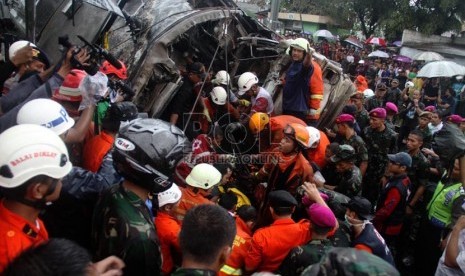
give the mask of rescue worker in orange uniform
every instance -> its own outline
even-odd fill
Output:
[[[326,164],[326,149],[330,142],[328,138],[325,133],[313,127],[310,126],[306,128],[309,134],[309,142],[307,146],[309,148],[305,152],[307,158],[310,162],[314,162],[321,170]]]
[[[252,134],[257,135],[258,133],[259,143],[259,147],[260,153],[265,153],[269,152],[276,151],[275,148],[278,147],[281,141],[284,136],[283,131],[285,127],[289,124],[294,123],[306,126],[304,121],[296,117],[289,115],[282,115],[270,117],[264,113],[257,112],[253,114],[250,118],[249,123],[249,128]]]
[[[221,269],[218,275],[220,276],[233,275],[243,275],[244,273],[243,269],[245,265],[245,260],[248,256],[247,255],[249,249],[252,236],[252,230],[257,216],[257,212],[254,206],[249,205],[245,205],[237,209],[236,214],[236,230],[237,232],[234,240],[232,249],[231,254],[225,264]]]
[[[48,240],[48,233],[43,223],[39,218],[39,213],[45,208],[47,204],[58,199],[62,188],[61,178],[68,174],[72,168],[67,149],[60,137],[52,131],[42,126],[25,124],[11,127],[0,135],[0,167],[0,191],[4,197],[0,202],[0,274],[13,259],[30,247]]]
[[[175,211],[176,218],[182,222],[183,219],[188,210],[198,205],[205,204],[215,204],[207,198],[210,194],[214,186],[220,183],[222,176],[220,172],[213,166],[205,163],[202,163],[195,166],[187,177],[185,182],[188,184],[185,188],[181,188],[182,196],[178,207]]]
[[[320,66],[316,61],[312,59],[313,73],[310,79],[309,87],[310,93],[310,97],[308,103],[310,109],[308,113],[306,118],[306,122],[310,125],[316,126],[317,123],[320,117],[321,111],[321,107],[322,109],[321,103],[324,97],[324,85],[322,73],[322,70]]]
[[[225,89],[220,86],[215,86],[212,90],[209,97],[202,98],[203,104],[205,108],[204,115],[205,120],[202,121],[202,129],[203,133],[207,133],[210,129],[211,125],[216,123],[221,126],[226,125],[231,122],[235,122],[239,121],[240,117],[238,110],[231,105],[228,101],[227,93]]]
[[[137,107],[132,102],[126,101],[125,102],[115,103],[110,106],[102,122],[102,130],[99,135],[93,137],[85,142],[83,152],[83,168],[96,173],[100,167],[104,157],[109,152],[112,147],[121,122],[126,121],[130,121],[137,118],[138,112]]]
[[[299,124],[291,123],[283,130],[283,137],[279,146],[279,151],[273,156],[271,161],[267,163],[257,172],[253,175],[260,180],[268,178],[267,192],[275,190],[285,190],[295,195],[297,187],[307,181],[312,181],[313,171],[311,166],[303,154],[303,150],[305,150],[309,142],[309,136],[305,127]]]
[[[290,193],[280,190],[271,192],[269,197],[270,201],[270,210],[274,220],[273,224],[267,227],[259,229],[254,233],[245,263],[247,272],[263,271],[272,272],[277,270],[284,259],[292,248],[307,243],[312,238],[311,224],[309,220],[302,220],[296,223],[291,218],[297,204],[296,200]],[[310,183],[304,183],[303,187],[308,198],[313,201],[323,206],[327,206],[318,191],[315,185]]]
[[[154,220],[159,240],[163,263],[162,266],[162,271],[163,275],[170,275],[175,269],[175,267],[180,265],[181,261],[181,251],[178,237],[181,229],[181,225],[174,215],[175,211],[179,204],[182,194],[180,188],[175,184],[173,184],[170,189],[158,194],[158,199],[159,209],[157,215]]]

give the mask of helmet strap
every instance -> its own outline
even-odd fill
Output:
[[[56,189],[59,179],[53,179],[48,188],[45,194],[42,198],[42,199],[35,201],[23,198],[15,199],[15,201],[17,201],[26,205],[32,207],[36,209],[46,209],[44,208],[52,203],[46,201],[46,197],[54,193]]]

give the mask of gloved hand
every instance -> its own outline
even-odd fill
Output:
[[[210,117],[209,112],[207,108],[204,108],[203,113],[204,116],[206,117],[207,121],[211,123],[212,121]]]
[[[239,104],[245,106],[245,107],[249,107],[251,103],[250,101],[244,99],[240,99],[239,102]]]
[[[94,76],[87,75],[81,82],[79,86],[79,90],[81,91],[82,95],[82,99],[81,103],[79,107],[79,111],[85,109],[91,105],[95,105],[99,101],[100,101],[107,92],[108,88],[107,83],[108,85],[108,77],[101,72],[97,72]]]

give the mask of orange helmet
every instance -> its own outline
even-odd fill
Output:
[[[269,117],[266,113],[257,112],[252,115],[249,121],[249,128],[250,130],[254,135],[262,131],[269,122],[270,118]]]
[[[126,80],[127,78],[127,70],[126,66],[122,61],[118,60],[120,63],[122,68],[118,69],[112,65],[112,64],[105,60],[100,68],[100,71],[105,74],[107,75],[111,74],[115,74],[118,78],[122,80]]]
[[[284,134],[290,137],[298,143],[301,147],[305,149],[308,148],[308,145],[310,141],[310,137],[308,132],[305,126],[299,124],[293,123],[287,125],[284,129]]]

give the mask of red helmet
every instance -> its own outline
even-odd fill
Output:
[[[119,60],[121,67],[120,69],[115,68],[114,66],[107,61],[105,60],[100,69],[101,72],[107,75],[111,74],[115,74],[118,78],[122,80],[126,80],[127,78],[127,70],[126,66],[123,62]]]
[[[52,99],[61,101],[74,102],[80,102],[82,99],[82,94],[79,88],[80,82],[84,79],[87,74],[86,72],[81,70],[74,69],[69,73],[67,74],[62,84],[59,88],[55,90],[54,94],[52,95]]]

